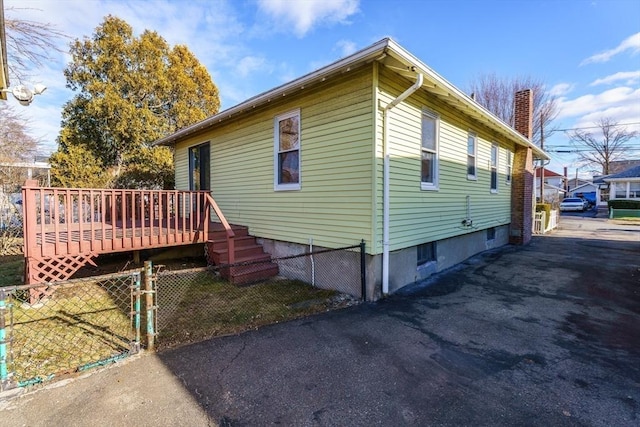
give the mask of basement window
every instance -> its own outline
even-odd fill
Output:
[[[486,230],[487,232],[486,239],[488,242],[491,241],[495,240],[496,232],[496,231],[495,227],[491,227]]]
[[[434,262],[437,261],[436,252],[436,242],[431,242],[427,243],[421,244],[417,246],[417,265],[420,266],[430,262]]]

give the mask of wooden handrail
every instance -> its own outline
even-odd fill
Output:
[[[208,192],[205,196],[206,203],[211,206],[225,229],[226,235],[228,254],[228,263],[232,265],[235,261],[235,244],[234,240],[235,234],[232,229],[219,207],[211,195]],[[209,212],[208,208],[206,214],[208,219]],[[204,223],[208,226],[209,220]],[[208,232],[206,235],[208,236]]]
[[[215,201],[207,191],[105,189],[38,187],[36,181],[27,181],[23,187],[23,222],[25,257],[41,258],[69,254],[92,253],[97,254],[203,242],[208,241],[209,221],[209,205],[213,210],[226,230],[227,240],[234,237],[233,231]]]

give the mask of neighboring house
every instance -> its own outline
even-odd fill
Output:
[[[22,162],[0,163],[0,228],[16,223],[16,215],[21,215],[22,197],[20,190],[21,185],[28,179],[36,179],[41,186],[50,186],[50,164],[37,158],[34,162]]]
[[[577,178],[572,178],[567,180],[566,185],[567,183],[567,191],[571,193],[578,187],[580,187],[586,184],[591,184],[593,183],[589,180]]]
[[[453,265],[476,253],[509,243],[526,244],[532,236],[533,158],[548,159],[547,155],[530,141],[531,124],[532,96],[530,91],[517,92],[516,130],[507,125],[392,40],[386,38],[354,54],[286,84],[259,95],[155,142],[175,147],[176,189],[209,189],[230,223],[247,226],[273,256],[307,251],[310,240],[316,246],[334,249],[366,241],[368,295],[387,293]]]
[[[591,204],[598,204],[598,185],[588,182],[583,184],[572,189],[570,193],[572,197],[578,197],[587,199]]]
[[[544,183],[552,186],[564,189],[566,177],[562,175],[548,169],[544,168],[536,168],[536,179],[539,184],[542,175],[544,174]]]
[[[559,174],[546,168],[536,168],[535,173],[536,173],[536,177],[534,185],[536,189],[535,194],[538,201],[540,198],[540,189],[541,179],[544,183],[544,189],[543,202],[555,205],[559,203],[561,199],[565,197],[565,176]]]
[[[636,166],[640,166],[640,159],[634,159],[630,160],[623,160],[611,161],[609,164],[609,175],[616,174],[627,170]]]
[[[609,184],[609,199],[640,199],[640,165],[630,168],[618,173],[613,174],[603,177],[603,181]]]

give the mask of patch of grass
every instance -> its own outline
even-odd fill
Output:
[[[14,286],[23,284],[24,266],[24,257],[21,255],[7,255],[5,256],[0,256],[0,287],[10,286]]]
[[[158,298],[159,314],[159,335],[157,341],[158,348],[162,349],[200,340],[215,336],[233,334],[265,325],[293,319],[354,303],[354,300],[335,291],[315,288],[303,282],[294,280],[273,280],[244,287],[233,285],[217,278],[208,272],[201,272],[191,278],[188,284],[180,287],[180,292],[163,291],[163,285],[159,284]]]
[[[12,361],[9,365],[9,371],[13,373],[12,380],[17,382],[74,372],[81,366],[116,356],[130,350],[133,334],[129,317],[129,289],[106,282],[87,281],[56,290],[51,297],[33,305],[28,305],[28,292],[17,295],[12,300],[12,325],[9,329],[11,342]],[[8,326],[11,319],[7,318]]]

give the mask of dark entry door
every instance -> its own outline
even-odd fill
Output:
[[[199,190],[210,190],[210,143],[205,143],[189,148],[189,155],[190,190],[198,191]]]

